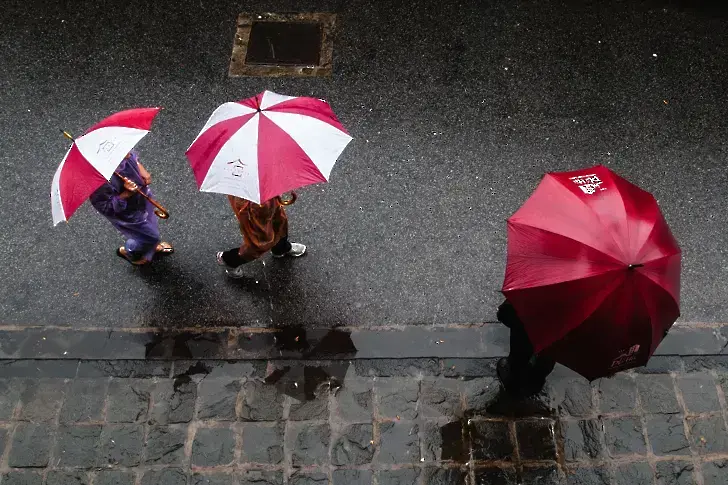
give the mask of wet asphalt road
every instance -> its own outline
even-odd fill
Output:
[[[165,326],[374,325],[475,323],[494,320],[505,261],[505,219],[523,202],[544,172],[603,163],[656,195],[684,251],[683,322],[728,322],[728,202],[726,198],[728,142],[728,13],[715,7],[684,8],[680,2],[577,1],[362,1],[250,2],[183,0],[174,2],[110,1],[48,2],[7,0],[0,11],[4,30],[0,40],[0,80],[2,147],[0,151],[0,239],[5,269],[0,276],[0,324],[90,326]],[[298,261],[251,263],[248,280],[227,281],[214,264],[214,251],[237,245],[240,237],[224,196],[198,193],[183,153],[211,112],[221,103],[253,95],[265,89],[328,99],[354,139],[333,171],[330,185],[306,188],[290,213],[292,239],[309,244],[309,254]],[[48,194],[52,176],[67,147],[59,127],[77,133],[116,110],[153,104],[166,107],[140,147],[142,159],[153,174],[156,194],[173,215],[161,228],[179,252],[151,269],[137,272],[113,255],[121,237],[87,204],[65,225],[52,228]],[[227,71],[237,12],[244,11],[332,11],[339,14],[339,31],[334,44],[334,75],[329,79],[227,78]]]

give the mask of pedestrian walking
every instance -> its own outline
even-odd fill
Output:
[[[510,394],[516,397],[525,398],[539,393],[545,384],[546,378],[553,370],[555,366],[554,360],[546,356],[533,353],[534,349],[522,322],[513,306],[509,301],[505,300],[498,309],[497,316],[498,320],[510,329],[510,349],[508,357],[500,359],[497,365],[497,374],[505,390]]]
[[[280,195],[260,204],[236,196],[228,196],[232,208],[238,221],[243,239],[241,246],[217,253],[217,260],[218,264],[225,267],[227,275],[233,278],[243,278],[243,265],[260,257],[270,250],[275,258],[282,258],[286,256],[299,257],[305,254],[306,246],[302,244],[288,241],[288,220],[284,205],[291,205],[295,201],[295,197],[289,202],[284,202]]]
[[[161,241],[155,207],[148,199],[153,196],[148,186],[151,182],[151,175],[140,162],[138,153],[133,149],[122,161],[109,181],[101,186],[92,193],[89,199],[94,208],[108,219],[111,223],[126,239],[125,244],[117,249],[117,255],[135,265],[142,265],[150,263],[156,254],[170,254],[175,251],[169,243]]]

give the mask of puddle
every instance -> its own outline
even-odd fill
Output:
[[[326,385],[326,390],[336,390],[342,386],[349,367],[349,359],[355,358],[357,351],[349,332],[334,329],[308,331],[301,326],[283,328],[273,334],[273,344],[280,354],[305,360],[324,359],[338,359],[338,362],[324,364],[286,361],[284,365],[276,369],[265,378],[265,383],[276,387],[281,392],[299,400],[306,401],[315,400],[322,385]]]
[[[442,451],[441,456],[441,460],[451,460],[458,463],[465,463],[469,461],[469,446],[464,437],[463,430],[466,430],[466,421],[461,420],[448,423],[440,428],[440,434]]]

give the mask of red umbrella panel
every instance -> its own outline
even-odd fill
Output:
[[[653,196],[602,166],[576,171],[547,174],[532,195],[508,221],[508,254],[503,293],[514,306],[537,352],[551,357],[590,379],[610,375],[617,371],[645,364],[679,315],[681,252]]]

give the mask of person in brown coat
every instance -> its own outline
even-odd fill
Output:
[[[226,273],[233,278],[240,278],[244,276],[242,269],[244,264],[259,258],[270,250],[275,258],[281,258],[286,256],[299,257],[306,253],[306,245],[288,241],[288,221],[283,202],[281,197],[276,197],[262,204],[258,204],[239,197],[228,196],[232,208],[239,223],[243,241],[241,246],[225,251],[217,252],[217,263],[226,268]]]

